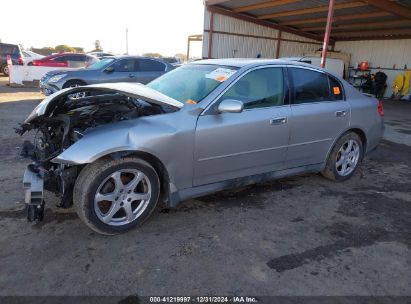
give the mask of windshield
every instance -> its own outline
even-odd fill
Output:
[[[87,67],[87,69],[91,69],[95,70],[100,69],[106,66],[115,60],[114,58],[104,58],[100,60],[99,60]]]
[[[199,102],[202,100],[222,83],[237,71],[238,68],[214,65],[189,64],[173,70],[156,79],[148,84],[147,86],[183,103],[190,103],[194,104]]]

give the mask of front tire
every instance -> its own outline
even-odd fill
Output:
[[[88,227],[101,234],[110,235],[118,234],[129,230],[144,223],[155,209],[159,199],[160,189],[160,183],[159,178],[154,168],[148,163],[138,158],[128,157],[118,160],[102,159],[86,166],[80,173],[74,186],[73,197],[74,206],[78,215]]]
[[[86,85],[87,84],[82,81],[78,80],[69,80],[71,81],[67,81],[63,86],[63,90],[65,88],[73,88]],[[87,96],[87,93],[85,92],[77,92],[79,93],[69,94],[68,97],[72,99],[76,99],[83,98]]]
[[[337,181],[343,181],[347,180],[353,176],[359,165],[363,157],[363,144],[361,139],[356,133],[352,132],[348,132],[341,137],[335,144],[327,160],[326,165],[323,171],[321,172],[323,176],[329,179]]]

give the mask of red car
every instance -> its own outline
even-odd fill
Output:
[[[85,54],[73,53],[60,53],[58,54],[50,55],[37,60],[32,60],[33,66],[59,67],[84,67],[94,63],[99,60],[95,57],[90,55]]]

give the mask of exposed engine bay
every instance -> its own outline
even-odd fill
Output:
[[[118,92],[107,90],[88,90],[82,94],[64,94],[52,101],[53,106],[48,109],[45,114],[24,122],[15,132],[21,135],[30,131],[35,131],[34,142],[25,141],[22,150],[22,156],[29,158],[34,162],[27,167],[30,172],[25,172],[32,177],[25,176],[25,180],[35,180],[39,183],[44,183],[44,189],[53,192],[61,197],[59,207],[68,208],[72,206],[72,190],[81,166],[71,166],[54,163],[50,161],[84,136],[91,129],[103,125],[138,118],[143,116],[156,115],[173,111],[173,109],[165,105],[160,105],[148,102],[141,98],[131,97]],[[29,206],[28,215],[28,220],[41,220],[43,216],[41,210],[44,206],[42,195],[39,194],[40,190],[31,190],[30,198],[28,203],[28,195],[26,189],[26,202]],[[29,182],[32,189],[35,182],[24,181],[28,186]]]

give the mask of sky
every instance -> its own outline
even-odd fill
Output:
[[[53,47],[60,44],[65,44],[75,47],[83,47],[86,52],[93,50],[95,40],[99,39],[104,50],[120,54],[125,53],[126,47],[126,28],[128,28],[129,46],[129,54],[139,55],[149,52],[155,52],[167,56],[172,56],[178,53],[186,53],[188,35],[202,34],[203,26],[203,0],[116,0],[112,1],[92,0],[77,0],[63,1],[41,0],[37,1],[27,0],[18,0],[19,12],[11,10],[9,14],[2,14],[2,24],[11,26],[0,27],[0,38],[2,42],[9,43],[21,44],[26,48],[34,47],[39,48],[49,46]],[[192,42],[190,52],[193,56],[201,57],[201,42]]]

